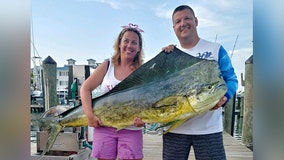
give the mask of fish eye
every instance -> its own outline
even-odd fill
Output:
[[[206,88],[211,89],[212,89],[212,86],[210,85]]]

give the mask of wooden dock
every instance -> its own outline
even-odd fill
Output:
[[[231,136],[227,133],[223,132],[225,151],[226,151],[226,155],[228,160],[253,160],[253,152],[246,147],[247,146],[242,145],[240,141]],[[144,156],[143,160],[162,160],[162,136],[160,136],[155,134],[153,135],[149,134],[145,134],[143,135],[144,139],[144,151],[143,149]],[[31,143],[31,155],[35,154],[36,152],[36,145],[35,143]],[[189,156],[189,160],[195,160],[194,154],[192,149]],[[87,160],[94,160],[96,159],[90,158]]]
[[[253,152],[250,150],[245,146],[241,144],[242,143],[227,133],[223,132],[224,143],[226,154],[226,156],[228,160],[253,160]],[[162,136],[156,135],[144,134],[144,159],[142,160],[162,160]],[[189,156],[189,160],[195,160],[194,154],[194,152],[192,148]]]

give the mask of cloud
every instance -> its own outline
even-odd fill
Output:
[[[173,10],[166,7],[168,5],[165,3],[163,4],[162,4],[158,6],[155,7],[154,10],[156,16],[160,18],[166,19],[170,19],[172,18],[172,14]]]
[[[80,0],[78,1],[85,2],[96,2],[103,3],[108,5],[112,8],[115,9],[119,9],[121,5],[120,4],[118,1],[110,0]]]
[[[214,28],[219,26],[223,26],[222,25],[220,20],[217,20],[219,16],[216,12],[209,10],[205,7],[198,6],[194,7],[195,9],[195,14],[199,22],[199,24],[203,24],[198,26],[203,27],[210,28],[214,27]]]
[[[213,2],[210,0],[199,0],[201,1],[197,2],[200,6],[203,6],[207,8],[214,8],[214,10],[219,10],[217,11],[226,10],[230,10],[236,7],[237,6],[241,5],[240,1],[238,0],[229,0],[231,1],[225,0],[214,0],[214,2]]]

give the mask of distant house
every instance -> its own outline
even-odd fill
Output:
[[[68,65],[75,65],[76,60],[72,59],[67,59]]]
[[[88,64],[89,66],[93,66],[93,67],[97,66],[96,61],[97,60],[91,59],[87,59]]]

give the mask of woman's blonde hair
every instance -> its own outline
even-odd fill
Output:
[[[137,29],[133,28],[129,27],[131,28],[124,28],[119,34],[115,42],[113,47],[114,49],[114,54],[111,59],[112,64],[115,66],[119,65],[121,62],[120,48],[119,47],[121,43],[121,40],[124,34],[128,31],[129,31],[133,32],[137,34],[139,38],[139,45],[140,51],[138,52],[137,53],[130,67],[134,70],[141,66],[143,63],[143,58],[144,54],[143,47],[142,36],[140,32]]]

